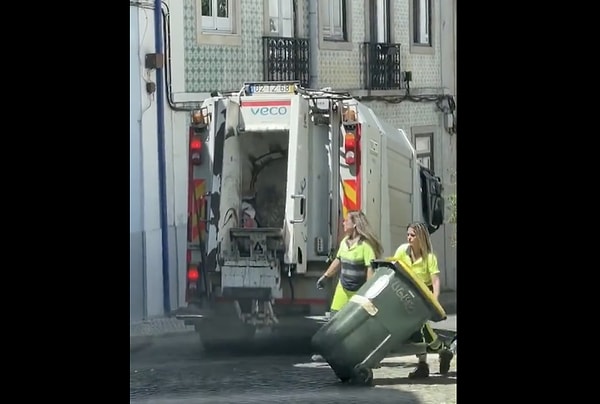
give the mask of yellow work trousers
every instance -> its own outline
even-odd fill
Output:
[[[356,292],[349,291],[344,288],[338,280],[338,282],[334,294],[330,309],[332,311],[339,311],[350,299]]]

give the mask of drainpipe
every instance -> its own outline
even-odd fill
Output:
[[[165,111],[164,98],[163,66],[156,69],[156,94],[157,116],[158,161],[159,171],[159,192],[161,237],[162,247],[162,264],[163,286],[163,307],[166,314],[170,313],[169,256],[168,230],[167,209],[165,146],[165,134],[164,111]],[[154,7],[155,52],[158,54],[163,54],[162,5],[160,0],[154,0]]]
[[[319,45],[318,12],[318,0],[309,0],[309,42],[310,46],[309,65],[310,72],[309,83],[309,87],[313,89],[318,88],[319,82],[318,83],[319,51]]]

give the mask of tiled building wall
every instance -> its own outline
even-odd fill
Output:
[[[412,71],[412,79],[411,86],[415,88],[424,87],[428,87],[437,88],[441,86],[440,51],[439,29],[436,26],[439,19],[439,2],[447,0],[434,0],[433,3],[434,14],[433,33],[434,34],[433,43],[435,47],[435,51],[434,55],[427,55],[413,54],[409,53],[410,49],[409,22],[410,17],[409,6],[409,0],[394,1],[392,0],[394,17],[392,38],[392,42],[401,44],[401,49],[402,71]]]
[[[402,128],[410,134],[410,127],[415,126],[426,126],[430,125],[439,126],[440,122],[439,112],[433,103],[416,103],[405,101],[399,104],[393,104],[382,101],[370,101],[365,103],[382,119],[399,128]]]
[[[319,50],[319,81],[321,86],[329,86],[333,88],[354,89],[360,89],[363,70],[361,57],[360,46],[367,38],[365,19],[368,10],[365,7],[365,0],[347,0],[352,7],[352,41],[354,45],[352,51],[324,50]],[[392,0],[394,22],[391,42],[401,44],[401,71],[412,71],[413,80],[410,85],[414,88],[427,88],[438,89],[441,85],[440,52],[439,30],[434,29],[434,34],[439,36],[434,39],[435,55],[410,54],[409,38],[409,0]],[[437,13],[439,0],[434,0],[435,18],[439,19]],[[308,10],[303,14],[308,17]],[[307,0],[299,0],[307,3]]]
[[[241,30],[242,46],[212,45],[200,45],[197,40],[196,0],[184,0],[186,75],[186,91],[191,92],[208,92],[214,90],[225,91],[239,89],[244,81],[263,80],[262,59],[262,42],[264,19],[263,12],[264,0],[241,0],[242,25]],[[363,73],[360,46],[365,40],[365,18],[366,12],[364,0],[347,0],[351,6],[353,50],[319,50],[319,85],[340,89],[360,89]],[[409,53],[409,0],[392,1],[394,19],[392,41],[401,44],[402,71],[413,71],[412,88],[426,87],[439,88],[441,76],[439,52],[439,40],[434,40],[436,47],[436,55],[415,55]],[[297,0],[304,14],[303,32],[308,34],[308,0]]]
[[[244,81],[263,80],[262,56],[263,14],[263,0],[241,0],[241,7],[242,21],[241,32],[242,46],[206,45],[200,45],[197,40],[196,0],[184,0],[185,46],[185,58],[186,92],[209,92],[213,90],[226,91],[240,89]]]
[[[351,28],[353,47],[353,51],[339,50],[319,50],[319,82],[320,86],[324,86],[341,89],[356,89],[360,88],[363,71],[360,49],[361,45],[365,40],[365,0],[351,0],[346,3],[351,5]]]

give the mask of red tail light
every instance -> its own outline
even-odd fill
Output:
[[[200,289],[197,281],[199,280],[200,276],[199,272],[197,267],[189,266],[187,273],[187,281],[188,279],[186,290],[186,299],[185,297],[187,303],[191,303],[195,301],[199,296]]]
[[[202,141],[199,136],[193,136],[190,140],[190,157],[192,164],[197,165],[201,164],[201,159]]]
[[[345,156],[346,164],[351,165],[355,163],[355,156],[356,158],[355,152],[356,144],[355,137],[354,133],[348,132],[350,133],[347,133],[344,140]]]
[[[198,281],[199,277],[200,277],[198,269],[195,267],[190,267],[188,270],[187,274],[187,278],[189,282],[194,282]]]
[[[191,146],[190,146],[193,151],[200,151],[202,147],[202,143],[200,139],[193,139],[191,142]]]

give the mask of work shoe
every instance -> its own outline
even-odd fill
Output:
[[[440,365],[439,373],[442,374],[447,374],[450,368],[450,364],[452,359],[453,359],[454,354],[448,349],[443,349],[439,354],[439,367]]]
[[[324,357],[319,354],[314,354],[311,356],[311,360],[314,362],[325,362],[325,361]]]
[[[413,371],[408,374],[408,378],[410,379],[421,378],[425,378],[429,376],[429,367],[427,363],[423,362],[419,362],[417,366]]]

